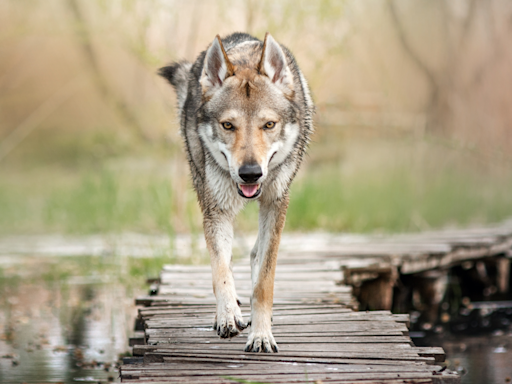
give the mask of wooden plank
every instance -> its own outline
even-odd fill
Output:
[[[145,353],[144,358],[146,362],[157,362],[162,361],[163,357],[191,357],[207,359],[214,358],[222,356],[237,360],[275,361],[286,362],[294,362],[299,361],[315,363],[339,363],[339,360],[347,361],[354,360],[358,360],[375,363],[381,361],[398,363],[402,364],[408,362],[422,362],[432,364],[436,361],[433,357],[421,357],[416,353],[394,353],[388,354],[365,352],[345,352],[341,351],[325,354],[321,352],[302,352],[298,351],[281,352],[273,354],[255,353],[245,353],[220,349],[213,351],[187,350],[175,350],[168,348],[162,348],[154,351]]]
[[[278,266],[275,273],[286,272],[292,273],[299,272],[330,272],[338,270],[338,263],[331,263],[323,261],[318,261],[306,264],[307,265],[279,265],[280,261],[278,257]],[[206,265],[198,266],[174,265],[163,265],[163,273],[167,272],[182,273],[207,273],[211,274],[211,267]],[[247,259],[233,266],[233,273],[246,272],[250,272],[250,264]]]
[[[308,284],[300,285],[300,284],[284,286],[277,284],[278,294],[275,295],[282,298],[286,297],[321,297],[325,294],[340,294],[349,297],[352,290],[352,288],[347,286],[337,286],[334,284],[320,284],[313,290],[310,288],[315,286],[313,285],[309,286]],[[200,288],[202,287],[188,286],[173,287],[175,286],[162,285],[159,289],[159,295],[199,295],[199,297],[213,296],[213,290],[210,291],[210,287],[208,284],[208,290],[202,289]],[[250,297],[252,293],[252,289],[249,284],[245,286],[237,287],[236,291],[238,295]]]
[[[338,269],[330,271],[320,271],[298,272],[276,271],[276,280],[282,282],[293,281],[297,281],[301,282],[306,281],[326,281],[330,280],[334,282],[342,277]],[[187,283],[198,283],[211,284],[211,271],[199,273],[190,271],[185,273],[164,272],[160,274],[160,284]],[[251,277],[250,271],[242,272],[235,272],[233,274],[235,281],[242,281],[246,280],[250,281]]]
[[[332,357],[347,353],[370,354],[381,353],[383,350],[386,358],[392,355],[414,356],[418,356],[419,350],[408,343],[324,343],[312,341],[308,341],[304,343],[279,343],[280,347],[280,351],[279,355],[286,353],[295,353],[324,352],[326,356]],[[215,353],[238,354],[243,353],[243,348],[239,349],[244,343],[233,341],[241,338],[234,338],[230,340],[226,339],[223,343],[178,343],[168,342],[157,344],[158,350],[163,350],[177,352],[184,351],[210,354]],[[428,353],[435,354],[432,352],[428,351]]]
[[[448,253],[436,256],[425,255],[421,257],[402,257],[401,264],[401,272],[405,274],[410,274],[428,270],[433,270],[439,268],[445,268],[462,262],[501,254],[509,250],[512,246],[512,239],[508,239],[497,243],[487,247],[482,247],[460,248]]]
[[[215,299],[212,292],[212,294],[206,293],[203,295],[193,296],[187,295],[177,296],[179,295],[155,296],[140,296],[135,299],[135,304],[138,306],[155,306],[172,304],[175,305],[197,305],[202,304],[211,306],[215,306]],[[324,294],[325,295],[319,294],[316,296],[304,297],[291,295],[288,297],[275,297],[274,304],[291,304],[304,303],[308,304],[317,303],[337,303],[347,305],[351,305],[353,299],[350,294],[336,294],[332,295]],[[245,296],[238,293],[239,298],[244,302],[249,303],[250,299],[249,295]]]
[[[339,321],[373,321],[377,320],[381,321],[402,322],[406,323],[409,319],[408,316],[400,316],[383,313],[378,313],[374,312],[356,312],[348,313],[344,312],[338,313],[313,313],[305,315],[295,314],[290,315],[274,314],[272,318],[274,326],[297,324],[306,324]],[[202,327],[209,322],[211,317],[215,316],[214,312],[206,314],[190,314],[182,316],[177,316],[170,319],[167,314],[156,314],[146,319],[149,325],[158,322],[163,322],[171,324],[176,323],[183,323],[183,318],[186,317],[188,325]],[[245,315],[251,315],[247,311]],[[244,310],[241,314],[244,315]]]
[[[319,364],[342,364],[389,365],[396,366],[417,365],[425,368],[425,363],[434,364],[436,358],[432,357],[419,357],[407,360],[393,359],[373,359],[366,357],[360,357],[350,356],[349,358],[333,357],[321,357],[305,356],[300,357],[295,354],[291,357],[279,354],[266,354],[244,353],[238,350],[235,354],[210,352],[198,353],[195,351],[174,351],[165,349],[163,346],[147,346],[135,346],[133,350],[134,356],[144,356],[145,360],[145,364],[149,363],[162,362],[166,359],[172,359],[178,361],[189,361],[200,362],[201,364],[218,362],[234,364],[273,363],[296,363]]]
[[[326,305],[321,307],[309,306],[303,305],[305,306],[286,306],[278,307],[274,306],[273,311],[273,315],[291,316],[313,314],[328,314],[333,313],[333,308],[335,313],[350,313],[354,311],[339,305],[332,306]],[[191,315],[214,314],[214,308],[188,307],[189,308],[177,307],[164,308],[158,307],[156,308],[143,308],[139,309],[139,315],[145,317],[149,317],[157,315],[171,315],[174,317],[179,317]],[[246,306],[241,306],[242,312],[250,312],[250,307]]]
[[[306,332],[299,330],[287,330],[286,328],[281,330],[274,330],[273,334],[281,340],[281,338],[295,337],[316,338],[326,338],[330,337],[334,338],[343,337],[382,337],[403,336],[407,336],[408,331],[404,331],[400,329],[373,329],[341,330],[336,330],[330,331],[324,328],[323,332],[317,330]],[[196,329],[186,329],[182,328],[173,330],[163,329],[156,330],[146,329],[146,333],[149,338],[168,338],[181,337],[191,339],[190,343],[206,338],[217,339],[218,337],[214,330],[210,328],[196,332]],[[241,337],[245,337],[244,333]]]
[[[269,374],[261,372],[245,373],[240,373],[234,372],[230,375],[217,375],[220,377],[235,377],[240,380],[257,380],[258,382],[277,383],[302,382],[312,382],[309,380],[318,380],[327,381],[336,376],[336,372],[327,373],[325,372],[309,372],[307,370],[295,373],[279,374]],[[374,373],[370,372],[364,373],[357,373],[343,372],[343,379],[348,381],[377,380],[400,379],[403,383],[410,379],[427,379],[432,377],[432,372],[402,372],[398,373],[392,372],[382,372]],[[175,378],[179,377],[184,382],[198,376],[203,376],[198,373],[189,375],[183,374],[179,376],[174,375],[170,376],[168,372],[164,372],[158,373],[154,373],[150,376],[140,375],[139,379],[143,381],[155,378],[165,379],[170,377]],[[213,376],[211,374],[207,376]]]
[[[355,381],[349,381],[341,379],[330,379],[328,380],[321,380],[318,382],[325,382],[331,384],[405,384],[403,383],[412,384],[431,384],[433,383],[432,379],[409,379],[405,382],[402,378],[398,380],[392,379],[367,380],[363,379]],[[239,383],[236,378],[230,379],[231,378],[207,377],[204,378],[198,377],[193,380],[194,383],[205,384],[230,384]],[[162,381],[158,380],[150,380],[142,381],[137,378],[133,380],[125,379],[122,382],[133,383],[162,384],[190,382],[190,378],[184,378],[182,379],[178,378],[166,379]],[[297,380],[292,383],[304,383],[311,384],[310,380],[303,381]],[[262,382],[247,381],[248,384],[255,383],[260,383]]]
[[[406,336],[400,335],[388,336],[390,335],[366,335],[346,336],[332,335],[334,336],[316,334],[313,336],[297,336],[295,334],[287,336],[281,336],[277,339],[280,345],[289,344],[322,343],[331,343],[340,345],[348,343],[363,344],[379,344],[400,343],[406,343],[411,344],[410,338]],[[154,336],[150,336],[149,340],[164,343],[171,343],[175,344],[182,343],[190,344],[192,341],[190,337],[186,337],[180,336],[155,334]],[[193,344],[226,344],[225,340],[220,339],[216,334],[209,337],[197,337],[193,338]],[[245,344],[247,339],[240,337],[231,339],[230,343],[237,344]]]
[[[444,348],[436,347],[415,347],[416,350],[420,356],[429,357],[434,357],[436,362],[444,362],[446,357],[446,355],[443,349]]]
[[[357,331],[373,329],[381,329],[385,328],[391,330],[407,331],[407,327],[403,324],[397,323],[391,320],[389,321],[380,320],[376,321],[363,320],[343,321],[345,322],[336,321],[317,323],[312,323],[311,332],[333,332],[340,331],[344,332],[353,331]],[[146,323],[146,327],[154,329],[160,328],[169,329],[195,329],[199,331],[211,331],[213,321],[207,321],[193,322],[189,321],[185,322],[167,319],[162,321],[150,320]],[[291,322],[272,326],[273,332],[279,333],[284,327],[288,332],[295,331],[307,332],[304,328],[305,324],[298,322]]]
[[[216,363],[210,363],[204,362],[201,364],[202,370],[198,371],[196,362],[190,359],[177,361],[171,358],[163,358],[164,363],[137,364],[133,364],[129,366],[123,367],[123,371],[135,374],[163,371],[181,372],[185,374],[189,372],[201,375],[208,375],[210,370],[216,373],[226,372],[249,373],[255,369],[259,369],[264,365],[266,373],[282,373],[302,371],[304,367],[310,372],[336,372],[364,373],[370,371],[374,373],[379,372],[427,372],[441,370],[441,366],[412,365],[400,366],[378,365],[356,364],[299,364],[295,365],[284,363],[275,362],[271,363],[256,362],[231,363],[226,362]]]
[[[296,291],[303,291],[315,293],[326,291],[344,292],[349,293],[352,291],[351,287],[344,285],[338,285],[334,280],[330,281],[289,281],[275,281],[275,291],[281,293],[281,292]],[[164,295],[175,290],[183,289],[198,290],[209,292],[212,288],[211,281],[182,280],[174,284],[161,284],[159,287],[160,291],[159,293]],[[249,292],[252,288],[252,284],[249,279],[242,282],[237,280],[235,284],[237,291],[245,290]],[[341,272],[339,272],[339,277],[341,280]]]

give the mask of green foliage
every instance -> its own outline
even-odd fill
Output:
[[[286,230],[316,230],[364,232],[379,231],[411,231],[439,227],[449,224],[465,225],[473,221],[492,222],[503,220],[512,214],[512,198],[508,192],[512,186],[512,180],[501,181],[466,173],[457,173],[452,170],[441,171],[431,174],[414,174],[405,165],[399,169],[382,174],[374,173],[364,173],[347,176],[334,168],[310,172],[292,187],[290,207],[287,217]]]
[[[413,174],[406,166],[381,173],[369,171],[347,175],[334,166],[325,166],[320,169],[310,168],[292,186],[286,225],[287,231],[306,230],[349,231],[356,232],[419,230],[451,224],[463,225],[474,221],[493,222],[505,219],[512,214],[511,181],[446,170],[431,174]],[[85,169],[70,177],[66,172],[51,172],[31,182],[4,173],[0,179],[0,231],[4,233],[36,232],[103,233],[128,231],[166,233],[172,237],[178,207],[188,218],[183,226],[195,232],[202,229],[193,224],[202,221],[191,186],[184,187],[187,195],[185,210],[173,203],[172,178],[148,173],[135,175],[109,170],[103,167],[96,172]],[[251,202],[237,218],[237,231],[257,231],[258,205]]]
[[[172,206],[171,180],[157,176],[133,175],[111,171],[101,167],[96,173],[91,170],[78,171],[77,175],[69,175],[65,172],[48,172],[47,178],[32,180],[17,180],[16,176],[4,175],[0,182],[0,231],[5,232],[47,232],[59,231],[71,233],[90,233],[117,232],[127,230],[164,232],[170,234],[173,230],[171,222]]]
[[[149,258],[128,258],[128,270],[130,278],[141,278],[154,277],[158,276],[162,270],[164,264],[169,264],[175,262],[175,259],[168,256],[157,256]]]
[[[323,230],[360,232],[420,230],[454,224],[463,225],[472,222],[494,222],[512,216],[511,173],[487,165],[481,166],[465,153],[461,155],[449,148],[440,149],[430,144],[414,143],[398,139],[356,141],[323,127],[324,136],[317,137],[311,148],[309,160],[293,184],[285,231]],[[26,152],[14,157],[0,169],[0,233],[118,233],[122,232],[165,233],[172,239],[175,232],[201,233],[201,214],[188,175],[187,165],[182,158],[174,158],[172,168],[168,159],[176,149],[165,151],[160,144],[132,147],[115,136],[96,133],[72,137],[48,138],[48,145],[38,149],[36,137],[26,142]],[[250,202],[237,218],[236,232],[258,231],[258,205]],[[171,168],[180,172],[172,174]]]

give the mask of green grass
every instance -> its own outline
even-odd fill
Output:
[[[322,230],[359,232],[419,230],[453,224],[462,225],[473,222],[496,222],[512,216],[511,180],[490,180],[489,177],[446,171],[434,174],[409,174],[405,168],[381,174],[370,172],[346,176],[332,165],[319,169],[309,169],[293,184],[285,230],[292,231]],[[116,233],[127,231],[174,234],[176,222],[180,223],[181,230],[200,231],[201,216],[191,186],[185,186],[185,207],[178,207],[173,194],[173,178],[154,175],[133,175],[101,169],[96,172],[88,170],[69,176],[67,171],[46,173],[46,177],[35,177],[29,180],[10,175],[3,175],[0,182],[0,232],[5,233],[37,233],[52,232],[75,233]],[[237,230],[257,231],[258,206],[251,202],[237,220]]]
[[[311,172],[293,186],[286,227],[289,230],[306,230],[325,229],[331,231],[369,232],[376,231],[412,231],[440,227],[451,224],[466,225],[472,222],[494,222],[502,220],[512,215],[511,180],[502,181],[492,180],[493,184],[483,176],[446,171],[434,174],[410,174],[405,167],[385,174],[362,174],[347,176],[333,169]]]
[[[285,230],[290,231],[325,230],[330,231],[369,232],[413,231],[452,225],[495,222],[512,216],[512,172],[485,166],[477,167],[472,160],[449,151],[440,152],[431,148],[419,150],[408,142],[378,140],[359,142],[346,141],[342,138],[336,138],[336,145],[330,140],[313,144],[311,157],[293,184]],[[28,147],[22,161],[7,163],[0,170],[0,234],[27,233],[117,233],[129,231],[148,233],[165,233],[172,237],[175,232],[201,233],[202,218],[183,158],[177,157],[181,176],[170,171],[168,158],[161,147],[155,155],[149,150],[139,150],[135,158],[127,159],[120,156],[128,150],[116,149],[115,154],[84,162],[89,144],[83,139],[84,148],[77,149],[81,154],[73,159],[67,150],[63,156],[54,153],[51,162],[43,152],[29,155]],[[252,203],[238,216],[236,231],[257,231],[258,204]],[[94,147],[113,140],[95,141]],[[59,146],[49,146],[47,152],[53,148],[58,152]],[[35,158],[46,159],[41,165]]]
[[[76,186],[67,190],[53,190],[44,203],[44,221],[51,227],[67,229],[74,232],[94,232],[132,230],[155,230],[167,232],[172,231],[170,220],[172,197],[169,180],[157,178],[143,178],[140,183],[132,179],[128,179],[118,176],[111,172],[102,170],[97,174],[86,173]]]
[[[167,178],[152,175],[148,176],[140,175],[134,176],[101,169],[97,172],[89,170],[70,175],[68,171],[58,172],[46,172],[46,178],[35,175],[28,176],[28,180],[18,176],[4,175],[0,182],[0,228],[3,233],[22,232],[52,232],[85,233],[119,232],[127,230],[135,231],[172,233],[173,229],[171,219],[173,198],[171,190],[171,181]]]

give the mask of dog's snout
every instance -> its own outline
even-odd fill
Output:
[[[242,180],[247,183],[255,183],[263,174],[260,165],[256,164],[247,164],[249,165],[244,165],[240,167],[239,171],[239,175]]]

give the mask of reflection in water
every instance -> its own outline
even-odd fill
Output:
[[[462,377],[462,384],[500,384],[512,382],[512,329],[507,332],[497,331],[492,335],[468,336],[457,336],[453,335],[433,336],[422,338],[413,337],[414,343],[418,346],[439,346],[443,347],[446,353],[446,361],[448,368],[454,371],[458,371]]]
[[[17,266],[15,275],[4,273],[0,275],[0,383],[62,382],[64,383],[117,381],[118,373],[115,365],[120,355],[128,350],[127,338],[130,336],[136,311],[133,305],[133,292],[127,292],[127,288],[119,282],[119,277],[113,278],[107,275],[92,277],[77,277],[69,276],[62,280],[52,281],[44,281],[31,269],[33,260],[27,258],[21,267]],[[36,271],[43,265],[38,261]],[[84,272],[78,269],[76,273]]]

